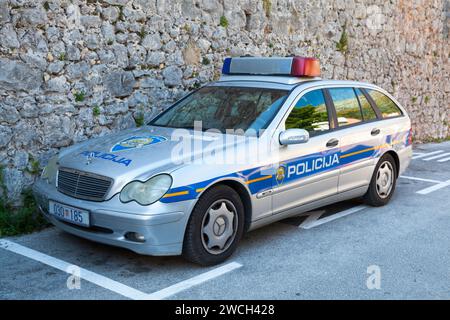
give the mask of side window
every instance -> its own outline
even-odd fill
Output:
[[[316,90],[307,93],[299,99],[286,120],[285,125],[286,129],[295,128],[304,129],[308,131],[312,136],[330,129],[328,114],[324,96],[322,90]]]
[[[355,93],[353,88],[331,88],[329,92],[334,104],[338,121],[338,125],[341,127],[358,123],[363,121],[361,110]]]
[[[375,90],[367,89],[366,90],[371,97],[372,98],[379,109],[381,111],[383,118],[390,118],[402,115],[401,111],[391,99],[382,93]]]
[[[355,91],[358,97],[358,99],[360,103],[364,121],[368,121],[377,119],[377,116],[371,105],[365,96],[361,91],[360,89],[355,89]]]

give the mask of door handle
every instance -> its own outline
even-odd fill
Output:
[[[339,144],[339,140],[338,140],[334,138],[330,140],[329,140],[326,145],[326,147],[331,148],[331,147],[335,147]]]
[[[379,130],[381,129],[375,128],[371,131],[371,135],[373,136],[377,136],[376,135],[380,134],[381,131]]]

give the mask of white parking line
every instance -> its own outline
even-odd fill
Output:
[[[418,159],[433,155],[438,154],[444,152],[443,150],[437,150],[439,151],[429,152],[431,153],[426,153],[411,157],[413,158],[411,159]]]
[[[439,183],[435,185],[421,190],[416,192],[416,193],[420,194],[425,195],[438,190],[444,188],[448,186],[450,186],[450,180],[447,180],[447,181]]]
[[[447,158],[438,160],[437,162],[445,162],[450,161],[450,157]]]
[[[354,207],[335,214],[329,216],[319,220],[320,216],[324,213],[318,212],[317,212],[312,215],[302,223],[299,227],[299,228],[306,229],[310,229],[321,225],[335,220],[342,217],[358,212],[368,207],[365,205],[361,205]]]
[[[156,300],[160,300],[165,299],[187,289],[212,279],[239,268],[243,266],[236,262],[232,262],[227,264],[207,272],[200,275],[178,283],[166,288],[148,295],[148,299]]]
[[[8,240],[0,240],[0,247],[6,250],[29,258],[70,274],[68,270],[72,270],[74,266],[80,269],[80,278],[121,295],[128,298],[136,300],[149,300],[164,299],[180,292],[207,281],[225,274],[243,266],[236,262],[232,262],[181,282],[156,292],[149,294],[143,292],[101,275],[67,262],[26,247]]]
[[[450,154],[450,153],[443,153],[436,155],[429,158],[425,158],[422,160],[426,161],[429,161],[437,159],[443,157],[449,156]]]
[[[433,180],[429,179],[420,178],[416,177],[406,176],[403,175],[399,177],[402,178],[412,180],[420,181],[424,182],[437,183],[442,183],[442,181]]]
[[[135,289],[113,280],[80,267],[76,266],[80,269],[80,278],[131,299],[147,299],[148,294]],[[5,240],[0,240],[0,248],[4,249],[29,258],[47,265],[67,273],[74,265],[64,261],[23,246],[11,241]]]

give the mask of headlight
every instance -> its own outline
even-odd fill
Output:
[[[47,165],[43,170],[41,174],[41,178],[48,181],[49,184],[56,185],[56,179],[58,166],[57,164],[58,160],[58,156],[55,156],[50,159]]]
[[[170,175],[165,174],[161,174],[151,178],[145,182],[135,181],[128,184],[123,188],[120,194],[120,201],[125,202],[135,201],[142,205],[148,205],[153,203],[157,201],[168,191],[172,184],[172,179]]]

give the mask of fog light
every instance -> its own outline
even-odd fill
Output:
[[[145,242],[145,237],[139,233],[135,232],[128,232],[125,234],[125,238],[128,240],[135,242]]]

